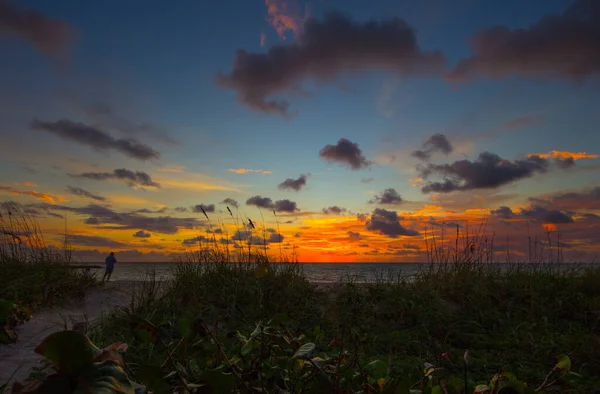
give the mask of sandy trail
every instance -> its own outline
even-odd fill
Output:
[[[6,345],[0,345],[0,386],[14,375],[10,382],[21,381],[27,378],[31,370],[41,361],[42,357],[34,352],[35,347],[46,337],[51,333],[65,329],[65,324],[68,329],[72,329],[74,322],[83,322],[88,321],[90,325],[103,314],[116,307],[129,305],[131,298],[131,291],[136,287],[134,282],[127,281],[115,281],[98,288],[91,289],[87,294],[84,300],[68,305],[56,308],[43,309],[33,314],[33,318],[16,329],[18,337],[17,343]]]

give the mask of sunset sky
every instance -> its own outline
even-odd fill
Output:
[[[515,0],[310,0],[166,1],[149,0],[60,2],[53,0],[0,0],[0,201],[14,201],[39,222],[48,242],[60,244],[66,228],[77,259],[100,262],[111,249],[120,261],[167,261],[198,244],[213,242],[212,230],[240,245],[267,241],[272,252],[296,250],[302,262],[380,261],[405,262],[426,260],[426,238],[476,226],[485,221],[487,234],[496,236],[500,251],[508,243],[514,256],[527,258],[527,235],[548,239],[544,232],[560,230],[565,260],[592,260],[600,254],[600,2],[590,0],[519,1]],[[257,229],[238,240],[240,227],[227,211],[228,206],[242,221],[253,220]]]

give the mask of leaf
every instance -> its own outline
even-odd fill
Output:
[[[223,371],[223,367],[212,370],[208,370],[204,371],[199,374],[198,379],[208,385],[212,388],[214,393],[221,394],[227,394],[232,392],[235,384],[235,377],[230,373],[226,373]]]
[[[381,360],[374,360],[365,366],[364,368],[367,372],[372,378],[377,379],[385,378],[387,376],[388,364]]]
[[[558,362],[555,367],[555,369],[559,370],[563,370],[570,371],[571,367],[571,362],[570,358],[566,355],[563,354],[558,356]]]
[[[135,394],[135,390],[133,384],[129,379],[125,371],[121,367],[111,360],[107,360],[100,363],[95,363],[82,370],[77,379],[77,385],[72,394],[85,394],[89,393],[102,394]]]
[[[178,320],[177,325],[179,332],[180,335],[184,338],[189,339],[193,339],[194,334],[193,325],[193,320],[191,317],[187,316],[183,316]]]
[[[383,392],[384,387],[386,380],[385,378],[381,378],[377,380],[377,383],[381,392]]]
[[[137,339],[143,343],[154,343],[157,337],[158,333],[156,326],[151,323],[147,320],[139,316],[132,316],[132,321],[130,322],[130,326],[136,339]]]
[[[278,313],[280,314],[276,314],[267,324],[267,327],[272,328],[276,328],[282,325],[283,324],[288,324],[292,322],[292,321],[287,315],[283,313]]]
[[[437,386],[433,386],[431,390],[431,394],[443,394],[442,389],[440,385],[435,385]]]
[[[164,377],[164,373],[160,366],[153,365],[149,364],[142,364],[137,371],[136,375],[140,382],[144,384],[151,390],[155,391],[156,394],[170,393],[172,392],[169,385]]]
[[[303,357],[307,357],[310,353],[314,351],[315,347],[316,347],[314,343],[309,342],[303,345],[297,350],[293,356],[293,358]]]
[[[487,385],[477,385],[474,390],[473,393],[474,394],[482,394],[487,393],[490,391],[490,387]]]
[[[65,373],[75,373],[93,363],[94,357],[102,351],[92,344],[88,337],[78,331],[68,330],[54,333],[45,338],[35,349],[35,352],[45,357],[53,363],[57,371]]]

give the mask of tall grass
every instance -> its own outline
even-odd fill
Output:
[[[59,302],[83,297],[87,288],[95,285],[95,280],[71,267],[71,257],[70,250],[66,241],[62,251],[47,244],[35,219],[24,212],[16,203],[5,203],[0,206],[0,298],[12,301],[19,301],[31,307],[51,305]]]

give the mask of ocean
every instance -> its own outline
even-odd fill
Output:
[[[320,283],[328,283],[351,280],[358,282],[372,282],[383,279],[396,279],[400,277],[408,279],[413,276],[422,268],[426,267],[430,263],[302,263],[300,266],[304,274],[311,282]],[[145,280],[150,272],[154,272],[157,280],[167,280],[171,278],[173,266],[178,263],[117,263],[110,280]],[[103,268],[92,269],[100,278],[104,271],[104,264],[88,264]],[[574,266],[574,264],[566,263],[559,265],[566,269]],[[508,264],[502,263],[496,263],[507,268]],[[590,264],[579,264],[576,266],[586,266]]]

